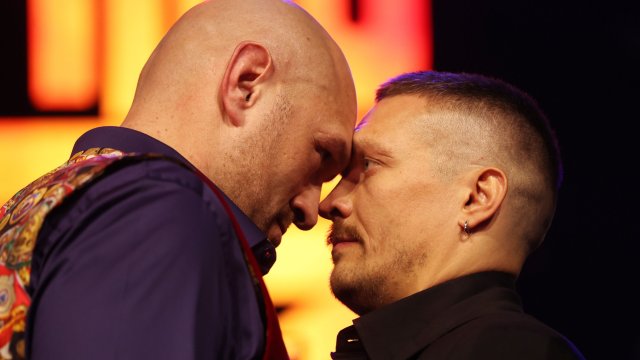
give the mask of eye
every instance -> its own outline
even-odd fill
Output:
[[[369,168],[372,164],[372,161],[370,159],[364,158],[363,161],[363,167],[365,171],[369,169]]]
[[[316,151],[320,158],[320,165],[318,171],[318,175],[322,180],[322,182],[328,182],[332,180],[339,174],[340,170],[339,166],[333,153],[325,147],[316,146]]]
[[[321,156],[322,161],[325,162],[331,161],[331,160],[333,157],[330,151],[324,149],[320,149],[319,152]]]
[[[319,154],[321,162],[323,163],[328,162],[332,160],[333,156],[330,150],[323,144],[316,140],[315,143],[315,151]]]
[[[371,168],[375,168],[375,167],[380,164],[376,161],[365,157],[364,159],[363,157],[362,164],[363,170],[364,172],[368,172],[374,170]]]

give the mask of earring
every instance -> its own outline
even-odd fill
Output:
[[[471,234],[468,226],[468,222],[466,219],[463,226],[463,231],[468,235],[470,235]]]

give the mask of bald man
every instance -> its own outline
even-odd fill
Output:
[[[553,218],[562,170],[555,138],[543,113],[528,95],[502,81],[478,75],[440,72],[407,73],[390,80],[378,90],[376,105],[358,125],[353,141],[353,157],[340,182],[320,205],[321,215],[334,221],[329,238],[334,266],[330,281],[334,296],[361,317],[339,334],[334,359],[525,359],[581,359],[581,355],[571,342],[554,330],[524,313],[514,284],[528,255],[542,242]]]
[[[273,0],[215,0],[199,4],[183,15],[163,38],[142,70],[131,108],[121,127],[101,127],[89,131],[77,140],[69,161],[21,191],[0,209],[0,353],[4,358],[57,359],[230,359],[287,358],[273,306],[261,278],[275,262],[275,248],[291,223],[306,231],[316,225],[321,185],[335,176],[347,165],[356,113],[355,89],[348,65],[339,47],[312,17],[292,3]]]

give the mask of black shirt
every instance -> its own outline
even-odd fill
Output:
[[[354,325],[344,329],[338,334],[336,352],[331,354],[333,359],[583,359],[582,355],[568,339],[536,319],[523,312],[520,299],[515,289],[515,276],[500,272],[482,272],[451,280],[420,292],[383,307],[354,320]]]

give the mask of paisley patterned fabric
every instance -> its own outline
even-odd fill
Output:
[[[33,182],[13,196],[9,201],[0,208],[0,360],[11,359],[25,359],[25,349],[24,336],[27,313],[31,300],[27,291],[29,285],[32,255],[39,231],[47,215],[75,191],[101,176],[109,166],[122,159],[157,159],[166,157],[150,154],[130,154],[109,148],[92,148],[73,155],[67,162]],[[223,204],[233,224],[243,249],[248,268],[257,291],[262,294],[262,303],[266,310],[266,328],[267,338],[264,359],[288,359],[274,307],[264,284],[260,268],[255,259],[241,229],[228,205],[213,183],[197,170],[192,168],[213,191]]]
[[[30,184],[16,194],[0,208],[0,359],[25,359],[24,335],[26,314],[30,303],[30,298],[26,290],[30,282],[30,274],[32,253],[40,229],[47,214],[63,202],[66,197],[102,174],[109,165],[125,156],[121,151],[105,148],[92,148],[74,155],[65,163]]]

